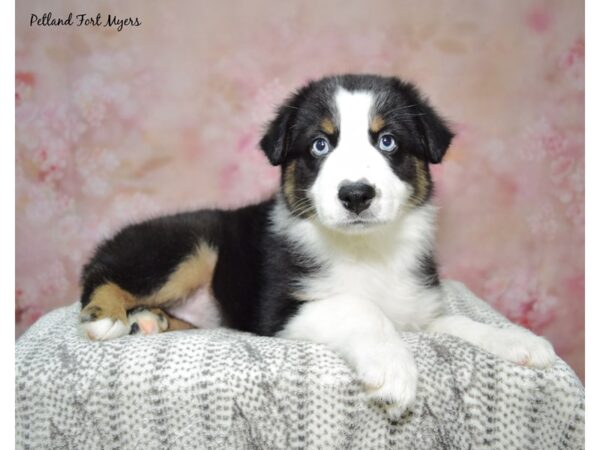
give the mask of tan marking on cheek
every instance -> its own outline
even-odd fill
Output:
[[[425,201],[431,183],[426,170],[425,162],[417,158],[413,158],[415,165],[416,176],[415,183],[413,187],[414,191],[410,198],[410,202],[413,206],[417,206],[421,204]]]
[[[331,135],[335,133],[335,126],[331,119],[330,118],[326,118],[322,120],[321,125],[321,129],[326,133],[330,135]]]
[[[141,300],[141,304],[149,306],[158,306],[168,304],[186,298],[193,292],[200,287],[210,285],[217,260],[217,252],[206,244],[202,243],[197,248],[193,254],[180,263],[176,269],[169,277],[166,283],[155,293]]]
[[[371,121],[370,125],[370,129],[373,133],[377,133],[382,130],[385,125],[385,121],[382,116],[378,115],[375,115]]]
[[[285,169],[284,178],[284,188],[283,186],[284,195],[290,207],[293,207],[295,200],[295,177],[296,161],[292,161]]]

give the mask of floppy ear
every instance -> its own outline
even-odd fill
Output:
[[[270,122],[264,135],[260,141],[260,146],[268,158],[271,164],[275,166],[280,165],[285,158],[287,152],[288,138],[288,133],[292,119],[292,111],[295,110],[286,103],[278,108],[276,118]]]
[[[418,110],[419,114],[415,116],[415,120],[421,146],[418,151],[423,159],[433,164],[440,163],[449,147],[454,135],[445,122],[426,101],[421,100]]]
[[[407,111],[400,111],[401,119],[403,119],[402,115],[408,113],[413,118],[415,137],[417,144],[413,151],[421,159],[434,164],[441,162],[451,142],[454,135],[445,122],[429,104],[416,87],[411,83],[403,81],[397,78],[393,78],[393,89],[411,105],[405,107]]]

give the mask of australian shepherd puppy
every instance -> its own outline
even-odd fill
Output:
[[[390,413],[399,414],[414,402],[418,376],[414,357],[397,332],[409,330],[452,334],[514,363],[540,368],[550,365],[556,357],[550,343],[522,329],[500,329],[460,316],[445,315],[434,254],[435,208],[431,203],[433,185],[428,165],[440,163],[454,134],[413,85],[392,77],[368,75],[342,75],[311,82],[286,99],[259,144],[272,164],[281,167],[280,189],[272,199],[236,210],[202,210],[161,217],[127,227],[100,245],[82,273],[81,324],[90,340],[107,340],[130,334],[147,334],[198,327],[224,326],[261,335],[313,341],[328,345],[348,362],[373,398],[391,405]]]

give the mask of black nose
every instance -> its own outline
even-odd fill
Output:
[[[338,196],[345,208],[357,214],[368,208],[376,193],[374,187],[363,182],[349,182],[341,185],[338,192]]]

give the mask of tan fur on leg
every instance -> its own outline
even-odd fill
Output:
[[[201,286],[210,285],[217,258],[217,252],[205,243],[199,243],[194,252],[180,263],[169,277],[166,283],[155,292],[145,297],[137,297],[123,289],[114,283],[107,283],[96,288],[90,297],[90,302],[81,310],[80,319],[85,332],[91,339],[96,340],[110,339],[128,333],[131,323],[126,312],[139,307],[147,307],[151,313],[156,315],[156,325],[152,319],[137,326],[147,325],[149,329],[144,329],[144,334],[153,334],[164,331],[189,329],[194,327],[188,323],[170,316],[161,309],[185,299]],[[160,317],[164,322],[159,321]]]
[[[194,329],[197,328],[187,322],[184,321],[176,318],[172,316],[168,316],[168,321],[169,323],[167,331],[174,331],[181,330]]]
[[[98,320],[105,318],[109,318],[127,323],[127,316],[126,311],[137,305],[137,302],[134,296],[113,283],[108,283],[99,287],[92,293],[90,302],[82,310],[80,314],[81,322],[88,322]]]

